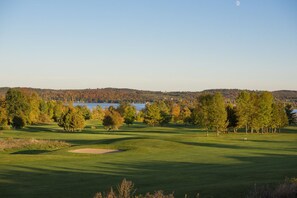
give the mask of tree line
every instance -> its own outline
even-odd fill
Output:
[[[166,100],[158,100],[146,104],[145,109],[137,111],[135,107],[127,102],[123,102],[116,108],[112,106],[104,110],[99,106],[91,110],[84,106],[78,106],[74,107],[71,103],[66,103],[59,101],[42,99],[36,92],[20,89],[9,89],[4,98],[0,99],[0,128],[7,129],[11,127],[16,128],[21,128],[27,125],[33,124],[55,122],[66,131],[81,131],[85,126],[85,121],[90,119],[97,120],[109,131],[119,129],[123,124],[130,125],[136,121],[144,123],[151,126],[163,126],[172,123],[176,124],[193,125],[206,129],[206,131],[214,131],[218,134],[222,132],[227,132],[231,131],[236,132],[242,128],[246,133],[251,132],[263,133],[280,131],[281,128],[287,125],[296,123],[296,116],[293,112],[293,106],[290,104],[286,104],[274,98],[271,92],[253,92],[241,91],[233,101],[226,99],[221,93],[207,94],[200,95],[195,101],[190,101],[184,100],[180,101]]]
[[[114,103],[129,102],[140,103],[151,102],[159,100],[173,100],[178,102],[182,100],[195,101],[197,97],[201,95],[208,94],[214,94],[220,92],[224,97],[233,101],[235,100],[237,96],[242,90],[236,89],[214,89],[206,90],[199,92],[172,92],[150,91],[130,89],[120,89],[112,88],[92,89],[70,90],[37,89],[32,88],[17,88],[24,91],[28,91],[35,92],[43,99],[48,101],[53,100],[67,101],[86,102],[103,102]],[[291,102],[297,108],[297,91],[282,90],[272,92],[273,96],[279,100],[286,102]],[[0,88],[0,97],[5,95],[9,88]],[[259,91],[247,91],[250,92],[255,92],[259,93]]]

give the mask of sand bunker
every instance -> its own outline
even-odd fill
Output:
[[[88,148],[84,148],[82,149],[70,150],[69,152],[75,153],[79,153],[94,154],[101,154],[110,153],[121,152],[120,150],[106,149],[96,149]]]

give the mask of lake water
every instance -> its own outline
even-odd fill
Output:
[[[115,107],[115,108],[119,106],[119,103],[73,103],[74,106],[87,106],[90,110],[94,108],[99,105],[100,106],[104,109],[105,109],[111,106]],[[139,111],[145,108],[145,104],[143,103],[132,103],[132,105],[136,107],[137,111]]]
[[[110,106],[116,107],[115,108],[119,106],[119,103],[73,103],[74,106],[78,106],[78,105],[82,106],[86,106],[91,110],[97,106],[99,105],[104,109],[108,108]],[[145,108],[145,104],[143,103],[132,103],[132,105],[136,107],[137,111],[139,111]],[[297,114],[297,109],[294,109],[293,112]]]

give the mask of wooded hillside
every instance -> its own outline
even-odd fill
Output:
[[[184,100],[194,100],[200,95],[204,93],[211,93],[220,92],[224,97],[232,100],[235,99],[238,94],[241,90],[237,89],[214,89],[206,90],[199,92],[169,92],[153,91],[149,91],[130,89],[107,88],[97,89],[89,89],[67,90],[41,89],[33,88],[20,88],[23,89],[37,92],[43,99],[50,100],[74,101],[89,102],[119,102],[123,101],[134,102],[138,102],[140,103],[154,101],[161,99]],[[271,93],[278,99],[289,102],[297,103],[297,91],[287,90],[278,90]],[[7,87],[2,87],[0,90],[0,97],[3,97],[9,88]]]

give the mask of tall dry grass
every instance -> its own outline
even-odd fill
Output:
[[[140,195],[142,194],[137,195],[135,194],[136,190],[134,187],[134,183],[125,179],[120,183],[117,187],[115,192],[112,187],[109,192],[105,193],[103,193],[99,192],[95,194],[94,198],[174,198],[174,197],[173,193],[167,195],[162,192],[164,191],[156,191],[153,193],[147,193],[144,195]]]
[[[70,146],[70,144],[63,141],[49,140],[38,140],[33,138],[29,139],[18,139],[9,138],[5,139],[0,139],[0,151],[4,151],[22,149],[36,149],[51,150],[58,149]]]
[[[297,178],[293,178],[291,179],[287,179],[282,183],[273,188],[274,187],[264,186],[259,186],[261,187],[254,186],[254,187],[249,193],[247,197],[248,198],[297,198]]]

